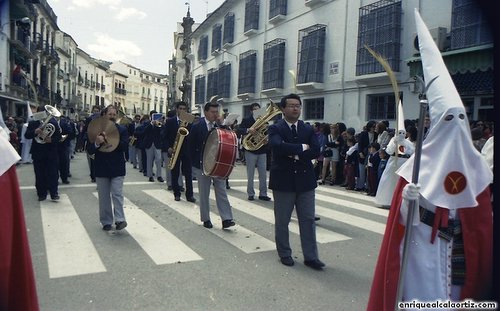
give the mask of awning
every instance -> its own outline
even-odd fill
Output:
[[[24,99],[15,97],[4,93],[0,93],[0,98],[3,98],[8,100],[17,101],[22,103],[26,103],[26,100]]]
[[[461,73],[456,73],[451,76],[454,83],[458,91],[462,96],[466,95],[483,94],[494,94],[494,74],[492,69],[490,69],[486,71],[481,71]]]
[[[451,75],[459,73],[463,74],[468,72],[472,72],[493,70],[494,63],[493,44],[484,45],[461,49],[454,50],[441,53],[445,63]],[[419,56],[408,59],[405,61],[410,68],[410,77],[413,77],[417,75],[421,76],[423,75],[422,70],[421,58]]]

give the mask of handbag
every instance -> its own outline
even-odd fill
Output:
[[[325,150],[324,150],[322,154],[324,158],[325,157],[332,157],[333,155],[333,151],[331,149],[327,149]]]

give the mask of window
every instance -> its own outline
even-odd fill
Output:
[[[357,48],[356,75],[363,75],[384,72],[382,65],[372,56],[364,46],[366,45],[387,59],[393,71],[399,71],[400,56],[401,18],[402,14],[401,1],[382,0],[369,5],[364,6],[359,9],[358,42]]]
[[[250,30],[258,30],[259,18],[259,0],[246,0],[245,9],[245,11],[244,32],[246,32]]]
[[[493,36],[490,29],[492,29],[488,22],[477,1],[471,0],[454,0],[452,6],[452,16],[450,36],[451,45],[451,49],[458,49],[467,47],[480,45],[493,42]]]
[[[219,65],[218,76],[218,84],[217,88],[219,97],[228,98],[230,97],[230,93],[231,71],[231,63],[227,61],[225,62],[224,62]]]
[[[304,111],[305,119],[315,119],[317,120],[324,119],[324,98],[315,98],[311,99],[306,99],[302,102],[304,102],[304,108],[303,106]]]
[[[263,75],[263,79],[262,88],[264,90],[274,88],[283,88],[284,80],[284,72],[285,50],[285,39],[276,39],[269,42],[264,45]]]
[[[297,83],[319,82],[323,82],[324,77],[324,59],[325,49],[326,25],[315,25],[299,31],[299,39],[298,68]]]
[[[287,13],[287,0],[270,0],[269,15],[269,19],[271,19],[276,16],[281,15],[286,15]]]
[[[217,88],[218,78],[218,71],[214,68],[208,70],[207,89],[207,98],[210,98],[215,95],[219,95],[218,92]]]
[[[211,52],[213,53],[221,50],[222,34],[222,25],[220,24],[215,24],[212,29],[212,43]]]
[[[387,120],[396,120],[396,106],[394,93],[388,93],[386,94],[378,94],[368,95],[367,100],[367,119],[372,120],[372,119]],[[401,99],[402,101],[402,94],[400,94]]]
[[[234,26],[235,20],[234,13],[230,12],[229,11],[224,18],[223,39],[223,45],[225,44],[229,44],[233,43],[234,39]]]
[[[240,54],[239,61],[238,87],[238,94],[249,93],[254,93],[255,91],[256,67],[256,63],[257,59],[256,58],[257,54],[256,50],[251,50],[244,53]]]
[[[207,59],[208,55],[208,36],[205,35],[201,37],[200,40],[198,48],[198,61],[201,62],[205,61]]]

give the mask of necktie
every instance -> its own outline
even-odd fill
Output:
[[[296,129],[296,125],[294,124],[291,125],[292,135],[295,140],[297,137],[298,137]]]

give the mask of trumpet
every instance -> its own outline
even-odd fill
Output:
[[[163,114],[161,113],[153,113],[152,118],[151,124],[156,127],[162,127],[163,125]]]
[[[54,134],[55,130],[55,126],[49,122],[52,117],[60,117],[61,113],[54,107],[49,105],[45,105],[44,107],[48,114],[48,115],[39,128],[43,131],[37,135],[34,139],[39,143],[41,144],[45,144],[47,139],[45,138],[50,137]]]

